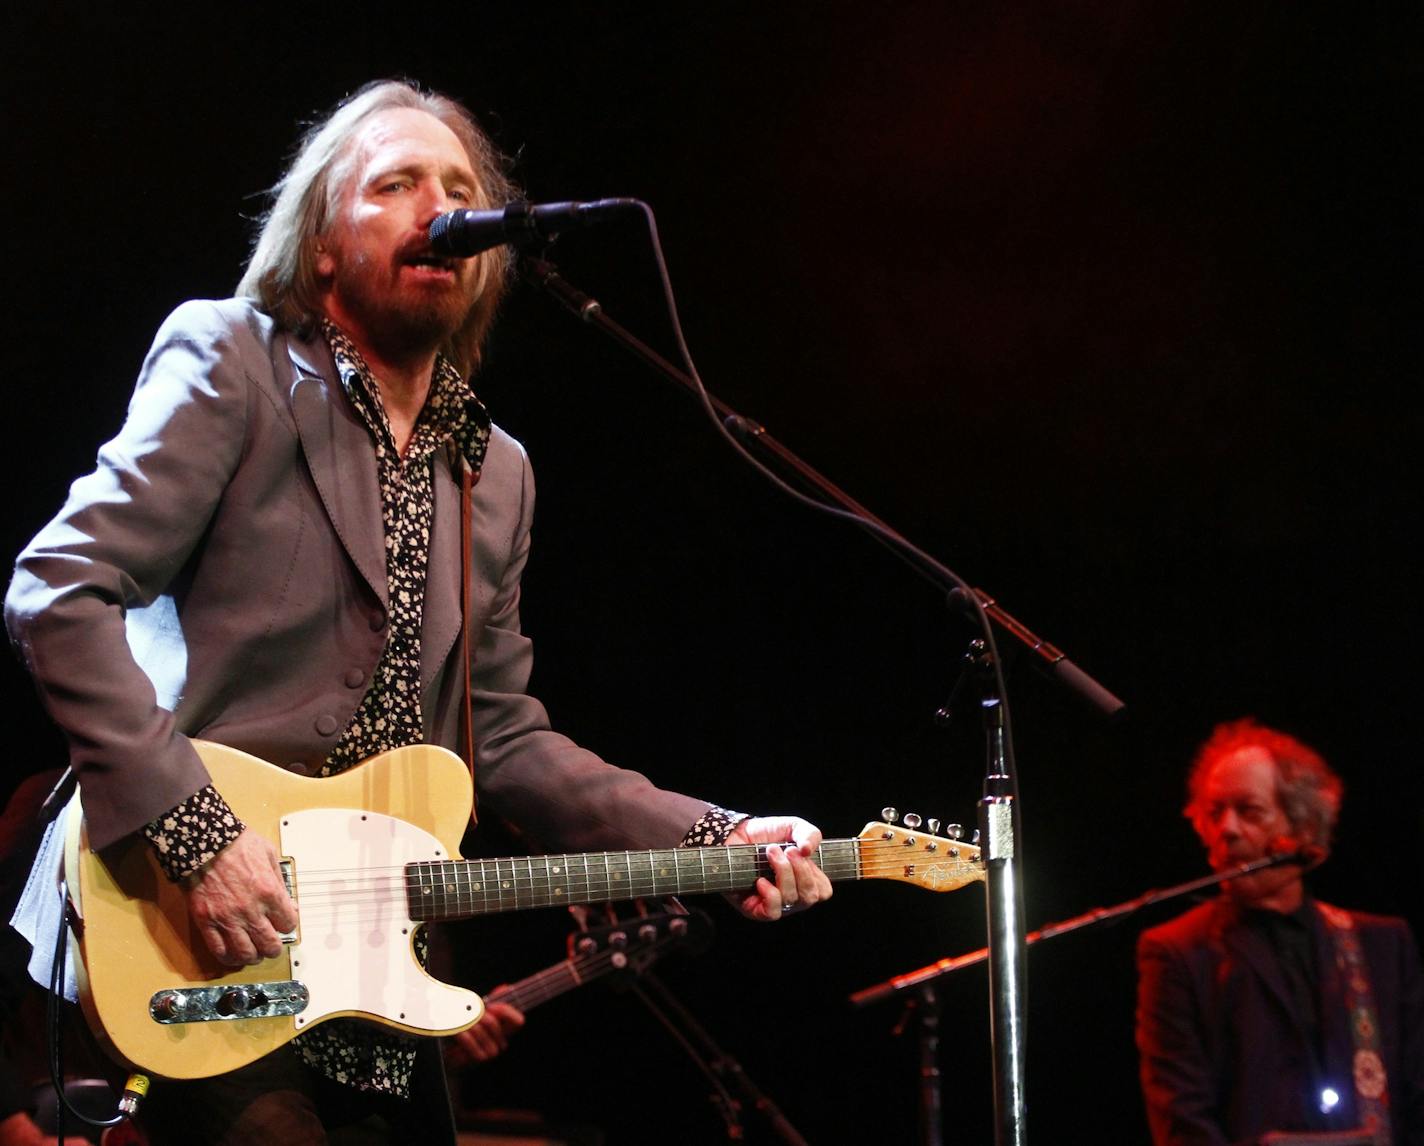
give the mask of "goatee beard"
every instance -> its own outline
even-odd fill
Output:
[[[423,292],[424,297],[400,290],[400,263],[396,265],[387,282],[378,282],[374,264],[366,253],[357,253],[347,265],[337,271],[333,287],[347,313],[360,327],[365,339],[377,353],[391,361],[440,350],[463,326],[475,301],[468,283],[459,281],[449,290]]]

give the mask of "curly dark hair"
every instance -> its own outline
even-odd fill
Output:
[[[1329,849],[1343,794],[1343,782],[1329,767],[1321,755],[1294,737],[1261,724],[1251,716],[1217,725],[1195,756],[1187,781],[1188,799],[1183,811],[1200,833],[1201,789],[1209,770],[1218,762],[1244,748],[1259,748],[1270,756],[1276,771],[1276,796],[1294,832],[1303,842]]]

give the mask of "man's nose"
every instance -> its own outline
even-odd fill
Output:
[[[422,226],[427,227],[439,216],[462,206],[461,202],[451,198],[443,186],[436,184],[424,187],[421,200],[419,216]]]

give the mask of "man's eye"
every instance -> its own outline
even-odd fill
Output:
[[[462,188],[456,188],[448,192],[448,197],[454,200],[467,203],[471,201],[472,197],[471,193]]]
[[[408,186],[404,181],[394,181],[381,186],[380,191],[387,194],[402,191]]]

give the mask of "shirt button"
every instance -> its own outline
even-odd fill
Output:
[[[326,737],[333,735],[337,731],[338,725],[335,717],[328,714],[319,717],[315,723],[315,729],[319,735]]]
[[[370,627],[373,632],[379,632],[385,627],[387,620],[386,615],[384,611],[378,610],[371,615],[370,620]]]
[[[358,688],[366,681],[366,674],[360,669],[352,668],[345,674],[345,684],[350,688]]]

